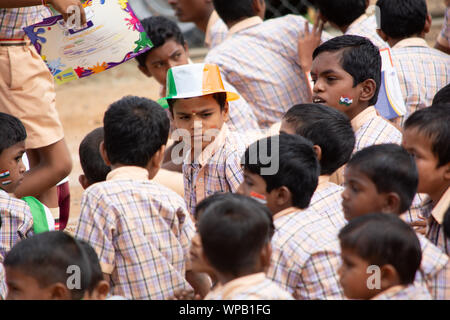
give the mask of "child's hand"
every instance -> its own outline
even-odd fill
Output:
[[[86,24],[86,17],[84,9],[80,1],[81,0],[49,0],[48,3],[52,5],[53,8],[57,11],[63,15],[64,21],[66,21],[74,14],[70,7],[73,6],[78,7],[80,14],[80,21],[75,21],[76,24],[81,23],[80,27]]]
[[[300,65],[305,73],[311,72],[312,60],[313,62],[312,56],[315,49],[320,45],[321,41],[321,37],[324,25],[324,23],[318,15],[315,19],[315,22],[312,30],[310,33],[309,27],[309,23],[306,21],[305,23],[304,32],[300,34],[298,41],[298,54]]]
[[[173,296],[167,300],[202,300],[201,296],[199,294],[195,294],[193,291],[183,290],[178,290],[174,292],[174,296]]]
[[[419,216],[420,221],[415,221],[410,224],[410,225],[415,231],[416,232],[425,236],[426,236],[428,230],[428,226],[427,219]]]

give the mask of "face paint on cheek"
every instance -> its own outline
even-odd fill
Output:
[[[339,102],[339,104],[347,106],[349,106],[353,103],[353,99],[352,99],[349,97],[345,96],[341,96]]]
[[[250,198],[251,197],[261,203],[265,205],[267,204],[266,198],[265,196],[258,193],[252,191],[250,194]]]
[[[0,183],[4,186],[8,185],[12,183],[12,180],[7,180]]]
[[[2,179],[6,178],[10,176],[10,172],[8,171],[0,171],[0,179]]]

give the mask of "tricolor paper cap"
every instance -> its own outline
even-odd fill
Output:
[[[168,69],[166,91],[167,89],[167,95],[164,99],[180,99],[197,97],[222,92],[227,93],[227,101],[233,101],[240,98],[238,94],[234,92],[226,91],[224,87],[219,68],[216,64],[185,64],[187,65],[178,66]]]

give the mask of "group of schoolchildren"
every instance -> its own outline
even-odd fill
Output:
[[[425,0],[377,0],[379,22],[368,10],[369,0],[314,0],[319,12],[314,27],[302,16],[290,15],[264,21],[264,0],[227,0],[201,1],[169,0],[181,22],[194,22],[205,34],[209,50],[204,63],[192,63],[182,33],[175,23],[163,17],[151,17],[140,21],[155,47],[137,57],[139,71],[159,81],[162,99],[156,101],[128,95],[110,105],[104,114],[103,126],[90,132],[80,144],[79,155],[83,173],[78,179],[84,190],[80,215],[74,234],[35,228],[45,216],[30,213],[31,204],[14,196],[26,173],[21,159],[26,149],[27,129],[16,116],[0,112],[0,241],[0,297],[10,299],[141,299],[270,300],[313,299],[450,300],[450,56],[444,52],[445,31],[439,36],[437,49],[430,48],[423,39],[431,24]],[[390,121],[381,117],[375,107],[381,85],[381,48],[390,47],[407,110],[406,114]],[[345,34],[333,38],[322,30],[326,21]],[[70,285],[78,271],[80,286]]]

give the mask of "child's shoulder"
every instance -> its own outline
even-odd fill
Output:
[[[8,211],[14,213],[24,212],[28,214],[30,212],[29,207],[25,201],[24,200],[13,197],[4,191],[0,190],[0,211]]]
[[[422,256],[421,269],[427,277],[435,275],[441,270],[446,267],[449,262],[449,258],[441,249],[436,246],[427,238],[421,234],[417,234],[421,246],[422,252]]]

